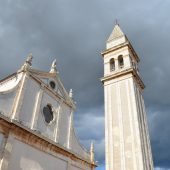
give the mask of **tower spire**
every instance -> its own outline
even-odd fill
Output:
[[[117,19],[116,19],[114,28],[107,41],[108,42],[115,40],[124,36],[125,36],[125,35],[121,29],[118,23]]]
[[[118,20],[117,18],[115,21],[115,25],[119,25]]]

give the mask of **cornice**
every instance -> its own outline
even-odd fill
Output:
[[[17,122],[17,120],[12,120],[2,115],[1,111],[0,113],[0,132],[4,134],[6,136],[8,136],[9,133],[14,135],[16,138],[25,143],[36,148],[49,154],[53,154],[55,157],[55,154],[60,154],[70,158],[70,159],[87,165],[92,168],[98,167],[97,166],[97,165],[85,159],[68,149],[61,146],[57,143],[53,142],[53,141],[48,139],[40,134],[37,134],[36,131],[34,131],[22,125],[21,122]]]
[[[1,83],[7,82],[6,81],[11,79],[15,76],[17,76],[17,72],[15,73],[14,73],[0,80],[0,84]]]
[[[102,52],[101,53],[101,54],[103,57],[107,54],[111,52],[115,51],[127,46],[131,51],[136,59],[138,63],[140,60],[138,56],[130,42],[127,40],[127,41],[121,44],[111,48],[107,49]]]
[[[100,79],[102,82],[103,83],[112,79],[116,79],[117,78],[128,74],[132,74],[135,80],[139,86],[142,90],[146,87],[145,86],[142,80],[136,70],[132,68],[128,68],[126,69],[125,69],[120,72],[115,73],[105,76]]]

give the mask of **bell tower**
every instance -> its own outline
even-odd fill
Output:
[[[130,43],[118,24],[116,24],[107,42],[106,46],[106,50],[102,52],[104,63],[104,77],[100,79],[104,85],[105,109],[105,138],[106,166],[106,170],[153,170],[153,165],[151,149],[146,116],[144,101],[142,96],[142,92],[145,87],[140,77],[138,68],[138,64],[140,60],[138,56]]]

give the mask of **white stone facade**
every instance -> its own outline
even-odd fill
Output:
[[[73,120],[73,114],[75,110],[75,106],[74,102],[65,89],[61,82],[57,71],[55,61],[53,64],[50,72],[45,72],[32,69],[31,64],[32,58],[30,55],[22,68],[22,69],[10,76],[0,81],[0,163],[0,169],[3,170],[67,170],[93,170],[96,166],[93,158],[94,152],[93,150],[89,151],[85,150],[79,143],[74,131]],[[45,114],[49,114],[52,119],[48,122],[49,117],[46,117]],[[49,110],[44,112],[44,108],[48,106]]]
[[[106,47],[106,50],[102,53],[104,61],[104,77],[101,79],[104,85],[105,103],[105,138],[106,160],[106,170],[153,170],[153,163],[148,130],[145,109],[143,98],[141,93],[144,88],[144,84],[140,78],[137,66],[139,59],[133,48],[128,40],[121,30],[117,24],[108,40]]]

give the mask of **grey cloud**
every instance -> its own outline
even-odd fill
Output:
[[[75,115],[75,124],[77,128],[78,129],[76,129],[81,139],[86,139],[91,140],[89,139],[96,140],[100,140],[104,135],[104,115],[102,114],[103,112],[103,107],[99,107],[98,109],[94,109],[88,110],[88,113],[85,112],[82,114],[75,113],[78,115]]]
[[[107,38],[111,32],[116,18],[120,21],[120,25],[129,38],[141,59],[140,70],[142,77],[146,85],[144,96],[149,118],[152,118],[149,122],[151,129],[151,135],[155,165],[161,167],[170,167],[168,150],[169,132],[170,93],[169,86],[170,67],[169,66],[170,61],[169,52],[170,36],[168,33],[170,27],[169,14],[169,8],[170,2],[167,0],[153,0],[149,1],[121,0],[117,1],[109,0],[88,0],[84,1],[78,0],[53,0],[49,1],[41,0],[33,1],[35,0],[2,0],[0,7],[0,79],[15,71],[22,65],[28,53],[32,52],[34,56],[33,67],[48,71],[53,58],[57,58],[58,63],[58,67],[62,81],[67,89],[73,88],[74,92],[74,97],[77,103],[78,110],[75,114],[75,123],[78,135],[82,141],[88,141],[93,137],[98,145],[96,151],[101,163],[103,163],[104,157],[103,143],[104,135],[104,130],[102,122],[103,110],[103,88],[99,79],[103,74],[103,62],[100,53],[105,47],[105,43]],[[95,120],[93,124],[86,124],[84,120],[88,121],[91,116]],[[160,133],[157,138],[156,132],[162,128],[164,126],[164,133]],[[155,112],[159,112],[153,120]],[[94,131],[87,132],[92,127]],[[101,129],[101,134],[96,130]],[[87,142],[83,142],[88,146]]]
[[[151,113],[149,117],[150,126],[151,140],[153,153],[154,153],[153,157],[155,162],[155,165],[158,165],[163,168],[169,168],[170,164],[170,153],[168,148],[170,148],[169,138],[170,130],[169,121],[170,123],[170,117],[169,113],[170,107],[169,108],[158,110],[160,109],[155,109],[149,108],[149,114],[151,111],[152,115]]]
[[[99,162],[99,166],[100,165],[104,164],[104,142],[104,116],[99,116],[101,115],[100,112],[103,112],[103,108],[101,107],[97,109],[93,109],[84,114],[78,115],[75,116],[75,124],[76,128],[75,130],[80,138],[81,143],[88,148],[90,148],[90,144],[92,140],[94,142],[95,150],[95,159]]]

